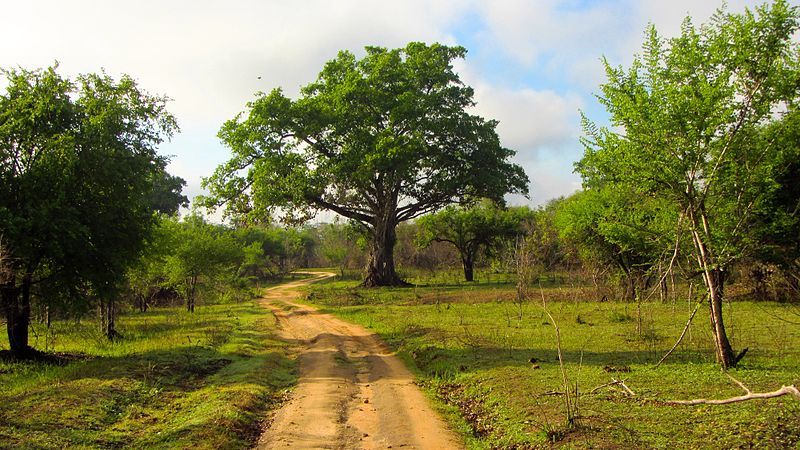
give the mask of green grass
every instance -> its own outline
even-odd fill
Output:
[[[125,315],[118,320],[118,328],[124,339],[115,343],[107,342],[98,331],[95,323],[56,322],[49,333],[37,324],[32,345],[68,355],[73,360],[67,365],[53,365],[40,362],[14,363],[0,362],[0,448],[249,448],[258,436],[260,420],[281,398],[285,389],[294,383],[293,365],[285,353],[285,344],[273,338],[275,323],[271,315],[254,302],[202,306],[192,315],[179,308],[167,308]],[[0,339],[0,348],[7,348],[7,342]]]
[[[679,350],[663,365],[654,369],[655,362],[672,346],[690,314],[689,304],[645,303],[639,313],[636,304],[574,300],[593,297],[587,289],[554,287],[543,289],[560,330],[569,383],[580,392],[577,424],[566,426],[562,380],[557,355],[555,332],[541,306],[540,291],[534,290],[532,302],[524,304],[520,320],[510,285],[487,282],[466,286],[456,284],[399,289],[354,289],[353,282],[333,281],[313,286],[309,300],[347,320],[359,323],[375,331],[400,354],[417,373],[456,429],[461,430],[470,448],[534,448],[553,445],[568,448],[800,448],[800,402],[788,397],[719,406],[672,406],[661,403],[670,399],[723,398],[743,393],[723,374],[715,362],[706,312],[700,311]],[[737,302],[726,304],[725,319],[735,348],[751,348],[733,375],[755,391],[771,391],[785,384],[800,384],[800,326],[774,319],[785,313],[786,304]],[[612,385],[589,395],[589,391],[614,379],[622,379],[637,395],[631,398]]]

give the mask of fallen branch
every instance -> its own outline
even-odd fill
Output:
[[[612,381],[608,383],[598,386],[592,389],[588,394],[593,394],[602,389],[606,387],[619,386],[623,388],[626,394],[632,396],[636,396],[636,394],[625,384],[623,380],[612,379]]]
[[[624,382],[624,380],[613,380],[614,382],[620,386],[631,396],[636,396],[636,395]]]
[[[786,395],[790,395],[800,400],[800,391],[795,385],[783,386],[776,391],[759,393],[753,392],[742,383],[730,375],[726,374],[732,381],[745,391],[745,395],[723,399],[706,399],[676,400],[666,401],[667,404],[691,405],[706,404],[718,405],[727,404],[758,399],[766,399],[780,397]]]
[[[696,306],[692,312],[681,334],[676,342],[673,346],[658,362],[654,367],[659,367],[674,351],[680,344],[685,336],[690,326],[693,319],[700,307],[705,301],[705,300],[698,302]]]

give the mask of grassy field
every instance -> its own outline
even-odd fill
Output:
[[[567,378],[578,411],[572,424],[567,424],[563,380],[558,361],[555,330],[544,311],[539,289],[523,307],[520,319],[512,285],[495,282],[377,290],[359,289],[354,281],[333,281],[313,286],[308,300],[343,318],[367,326],[383,337],[418,373],[425,386],[472,448],[534,448],[552,445],[569,448],[800,448],[800,402],[789,397],[719,406],[669,406],[663,401],[698,398],[727,398],[744,392],[722,373],[714,361],[707,311],[701,308],[680,348],[658,369],[654,365],[674,343],[686,323],[691,306],[684,301],[673,304],[645,303],[639,308],[633,303],[581,301],[591,296],[589,288],[544,287],[544,296],[560,330]],[[734,302],[726,305],[726,322],[735,348],[750,348],[740,367],[730,373],[754,391],[772,391],[784,384],[800,384],[800,326],[778,319],[787,315],[787,306],[771,303]],[[620,379],[635,393],[634,397],[618,385],[602,386]]]
[[[253,301],[237,304],[200,306],[193,315],[180,308],[165,308],[124,315],[119,319],[118,328],[124,339],[110,344],[100,334],[95,323],[55,322],[49,334],[40,324],[36,326],[32,345],[55,352],[66,364],[0,362],[0,448],[249,448],[260,433],[260,422],[266,411],[280,401],[286,388],[294,383],[293,365],[285,352],[285,344],[273,339],[275,320]],[[0,348],[8,348],[3,332]]]

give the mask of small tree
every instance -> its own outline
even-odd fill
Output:
[[[628,71],[606,64],[608,82],[601,86],[601,102],[609,112],[615,129],[599,128],[585,119],[585,157],[576,165],[589,189],[609,184],[670,203],[678,210],[693,244],[693,256],[709,294],[711,323],[717,358],[723,368],[735,366],[739,358],[734,352],[727,336],[722,313],[725,282],[729,265],[753,250],[752,227],[755,215],[776,188],[770,174],[776,151],[773,145],[754,145],[758,129],[769,123],[777,123],[785,111],[793,111],[797,105],[800,74],[799,51],[793,36],[798,28],[798,10],[779,0],[743,14],[716,13],[709,24],[697,29],[686,18],[679,37],[664,41],[651,26],[641,56],[636,58]]]
[[[195,308],[198,288],[202,283],[211,281],[216,277],[228,274],[235,274],[243,258],[243,249],[226,228],[206,223],[202,217],[196,216],[188,216],[185,221],[180,223],[175,237],[176,245],[174,252],[166,259],[165,268],[167,276],[171,283],[176,286],[186,300],[187,311],[194,312]]]
[[[641,295],[651,271],[655,267],[667,248],[674,239],[674,221],[676,214],[669,204],[645,198],[635,193],[612,186],[603,186],[573,194],[558,205],[555,218],[561,239],[570,243],[578,252],[583,264],[601,266],[620,276],[622,281],[623,300],[634,301]]]
[[[211,205],[227,203],[229,213],[263,219],[279,209],[287,220],[304,221],[320,210],[328,210],[364,225],[370,237],[370,256],[364,286],[404,285],[395,270],[393,255],[397,225],[471,196],[499,199],[508,192],[527,193],[527,178],[520,166],[507,162],[514,152],[501,146],[495,130],[497,124],[467,112],[474,105],[472,89],[464,85],[452,68],[452,60],[465,57],[465,48],[411,43],[404,48],[390,50],[367,46],[364,59],[344,51],[325,65],[317,80],[303,88],[297,101],[287,98],[279,89],[260,95],[249,106],[247,117],[238,116],[224,125],[219,134],[234,156],[203,183],[214,195],[208,200]]]
[[[465,280],[471,282],[474,278],[474,264],[481,251],[490,254],[506,240],[513,239],[521,233],[521,223],[527,217],[533,216],[529,208],[512,208],[504,209],[489,201],[485,201],[471,207],[463,207],[449,206],[439,212],[421,217],[417,222],[419,226],[418,242],[420,246],[426,246],[433,242],[445,242],[451,244],[458,250],[461,260]]]

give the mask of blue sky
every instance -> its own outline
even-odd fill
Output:
[[[387,2],[364,0],[255,1],[158,0],[125,1],[16,1],[0,0],[0,66],[46,67],[58,59],[63,73],[71,75],[104,69],[114,77],[124,72],[133,76],[146,91],[171,96],[170,110],[177,116],[182,132],[161,148],[162,154],[173,155],[170,170],[188,181],[186,193],[191,197],[201,192],[199,181],[229,156],[215,135],[221,124],[243,109],[255,92],[281,87],[291,96],[315,78],[323,63],[344,48],[359,53],[366,44],[397,48],[412,40],[464,45],[469,55],[455,65],[463,80],[475,88],[478,114],[501,121],[498,130],[504,145],[517,151],[516,161],[524,167],[531,180],[531,199],[515,198],[511,202],[537,205],[580,188],[580,180],[572,172],[572,164],[581,156],[579,110],[602,123],[606,115],[593,96],[604,77],[600,59],[604,55],[614,64],[628,64],[640,47],[646,25],[651,22],[666,37],[675,35],[687,13],[698,24],[705,22],[721,2],[701,0],[640,1],[632,0],[495,0],[412,0]],[[730,0],[727,9],[738,12],[763,2]]]

